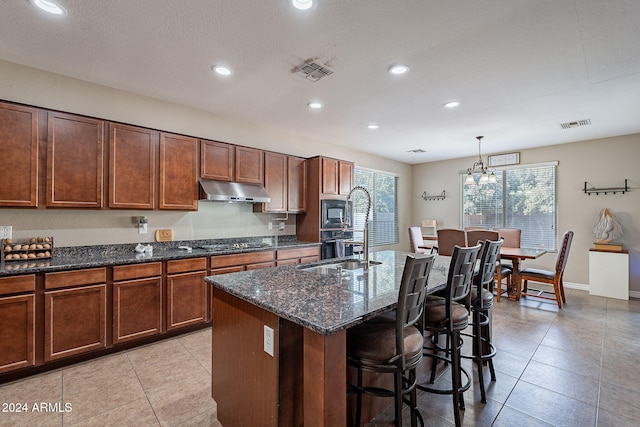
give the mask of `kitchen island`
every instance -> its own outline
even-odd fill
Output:
[[[347,329],[394,308],[407,254],[395,251],[380,251],[372,254],[370,259],[373,264],[368,270],[343,268],[339,270],[332,267],[340,260],[329,260],[319,263],[287,266],[206,277],[206,282],[213,285],[213,360],[212,395],[218,406],[218,418],[224,426],[257,425],[265,426],[312,425],[338,426],[347,424],[346,364],[346,333]],[[449,257],[438,258],[429,277],[429,288],[435,289],[445,283]]]

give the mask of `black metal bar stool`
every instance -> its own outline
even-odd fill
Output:
[[[476,363],[481,394],[481,402],[486,403],[486,394],[484,385],[483,366],[486,362],[489,367],[492,381],[496,380],[493,359],[496,353],[496,348],[491,342],[491,332],[489,316],[489,311],[493,305],[494,300],[493,289],[494,274],[497,267],[501,247],[503,240],[494,241],[486,240],[482,245],[482,250],[479,269],[474,278],[474,284],[469,295],[467,306],[472,315],[472,327],[473,355],[465,355],[461,357],[471,359]]]
[[[378,396],[393,397],[395,401],[395,426],[402,426],[402,403],[408,403],[411,410],[411,426],[416,427],[418,419],[423,426],[423,419],[417,408],[416,385],[416,367],[422,359],[423,339],[423,331],[419,326],[423,314],[428,278],[436,255],[408,255],[405,264],[398,297],[395,320],[391,322],[369,321],[348,330],[347,335],[347,345],[348,363],[357,369],[357,384],[348,384],[348,391],[357,393],[356,423],[358,427],[361,421],[362,393]],[[374,387],[367,387],[362,384],[363,371],[382,373],[392,373],[394,377],[394,389],[390,390]],[[409,400],[405,399],[404,395],[409,395]]]
[[[437,361],[443,361],[450,364],[452,389],[441,389],[420,384],[416,386],[421,390],[432,393],[441,394],[452,394],[453,398],[455,425],[460,427],[461,423],[460,410],[464,408],[463,392],[469,389],[471,382],[471,378],[469,374],[461,365],[460,351],[462,346],[461,332],[469,325],[469,312],[465,306],[472,284],[475,266],[481,245],[463,248],[459,246],[454,246],[444,297],[439,299],[435,297],[429,299],[425,305],[423,324],[425,330],[434,333],[433,338],[443,333],[446,337],[446,344],[443,348],[435,339],[427,340],[429,345],[424,347],[424,356],[433,358],[431,384],[434,380]],[[466,383],[462,384],[462,375],[466,376]]]

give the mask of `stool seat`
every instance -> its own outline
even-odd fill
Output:
[[[472,286],[471,290],[471,294],[472,298],[471,303],[472,306],[477,307],[489,308],[493,306],[494,298],[494,294],[489,290],[485,288],[481,288],[481,297],[480,295],[481,301],[477,296],[477,290],[476,286]]]
[[[387,362],[397,355],[395,341],[396,327],[395,322],[368,322],[350,329],[348,332],[347,344],[348,343],[347,351],[353,357],[374,361]],[[415,327],[412,326],[405,329],[404,344],[404,349],[405,357],[411,358],[422,351],[423,343],[423,334]]]
[[[449,318],[447,315],[447,307],[444,302],[441,304],[436,304],[428,305],[428,310],[425,310],[424,317],[425,327],[434,328],[446,328]],[[464,330],[468,325],[469,312],[464,305],[457,303],[452,303],[451,308],[451,320],[454,330]]]

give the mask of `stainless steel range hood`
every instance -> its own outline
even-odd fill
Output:
[[[263,186],[258,184],[248,184],[242,183],[200,179],[200,200],[228,202],[263,203],[270,203],[270,197]]]

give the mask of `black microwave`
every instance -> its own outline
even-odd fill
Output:
[[[322,222],[321,227],[322,229],[343,228],[346,223],[352,224],[352,221],[347,216],[352,214],[352,201],[347,202],[342,200],[325,199],[327,200],[321,200],[321,218]],[[346,209],[348,205],[349,209]]]

